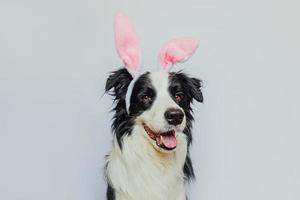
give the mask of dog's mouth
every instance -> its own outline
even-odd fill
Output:
[[[143,124],[144,129],[148,135],[152,140],[156,141],[156,145],[166,150],[172,150],[176,148],[177,144],[177,140],[175,135],[175,131],[173,130],[172,130],[165,132],[155,132],[148,127],[147,125]]]

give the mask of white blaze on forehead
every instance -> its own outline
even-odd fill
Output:
[[[153,103],[153,106],[151,107],[157,107],[163,109],[163,113],[164,112],[169,108],[173,107],[177,107],[177,105],[171,97],[169,91],[169,73],[162,71],[158,71],[160,72],[151,72],[150,75],[151,82],[156,92],[156,97]]]
[[[167,72],[161,71],[157,71],[159,72],[151,72],[149,76],[149,77],[151,80],[152,84],[156,90],[158,92],[156,93],[168,92],[169,82],[169,74]]]

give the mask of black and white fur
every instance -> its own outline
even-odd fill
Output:
[[[189,77],[185,74],[181,72],[147,72],[141,75],[135,83],[130,100],[129,114],[127,114],[125,102],[126,91],[128,86],[133,79],[126,69],[121,69],[111,73],[106,82],[106,92],[113,96],[115,101],[114,114],[112,128],[114,135],[112,148],[106,158],[105,174],[108,186],[107,189],[107,200],[186,200],[185,183],[194,178],[194,173],[191,160],[189,154],[189,147],[192,141],[192,136],[191,131],[193,119],[191,105],[193,101],[203,102],[203,98],[201,90],[201,80]],[[157,132],[163,132],[171,130],[175,131],[177,141],[177,145],[175,149],[169,150],[158,146],[155,141],[151,139],[145,130],[144,126],[145,124]],[[184,115],[182,122],[176,125],[169,124],[165,117],[165,112],[171,109],[176,109],[182,111]]]

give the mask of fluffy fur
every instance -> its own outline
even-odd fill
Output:
[[[126,69],[121,69],[114,72],[108,77],[105,90],[114,97],[115,105],[113,109],[114,114],[112,128],[114,134],[112,148],[106,159],[105,175],[108,184],[107,191],[107,200],[183,200],[186,198],[185,187],[185,183],[194,178],[194,173],[188,149],[192,141],[192,136],[191,131],[193,119],[191,105],[193,101],[203,102],[203,98],[201,90],[201,81],[195,78],[190,78],[185,74],[180,72],[176,73],[160,72],[147,72],[141,75],[135,83],[133,89],[130,99],[129,115],[126,110],[125,99],[128,86],[132,80],[132,77]],[[145,124],[156,132],[164,132],[172,130],[176,136],[177,144],[175,149],[166,149],[159,146],[155,140],[151,139],[145,129]],[[184,114],[182,122],[174,125],[167,122],[165,113],[171,108],[178,110]]]

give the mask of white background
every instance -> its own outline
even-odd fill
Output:
[[[179,66],[188,73],[203,79],[205,103],[195,105],[196,122],[193,130],[194,140],[191,153],[197,177],[196,181],[189,186],[188,191],[191,200],[300,200],[300,135],[299,121],[300,105],[299,84],[300,50],[299,1],[257,0],[248,1],[228,0],[180,0],[149,1],[135,0],[57,0],[48,1],[31,0],[0,0],[0,200],[104,200],[105,186],[102,175],[103,157],[108,151],[111,142],[110,121],[111,98],[103,95],[103,89],[108,72],[120,68],[122,64],[115,51],[113,37],[113,17],[116,11],[122,9],[132,19],[140,36],[143,52],[143,65],[156,67],[158,50],[163,43],[175,36],[194,36],[200,40],[199,50],[190,60]]]

